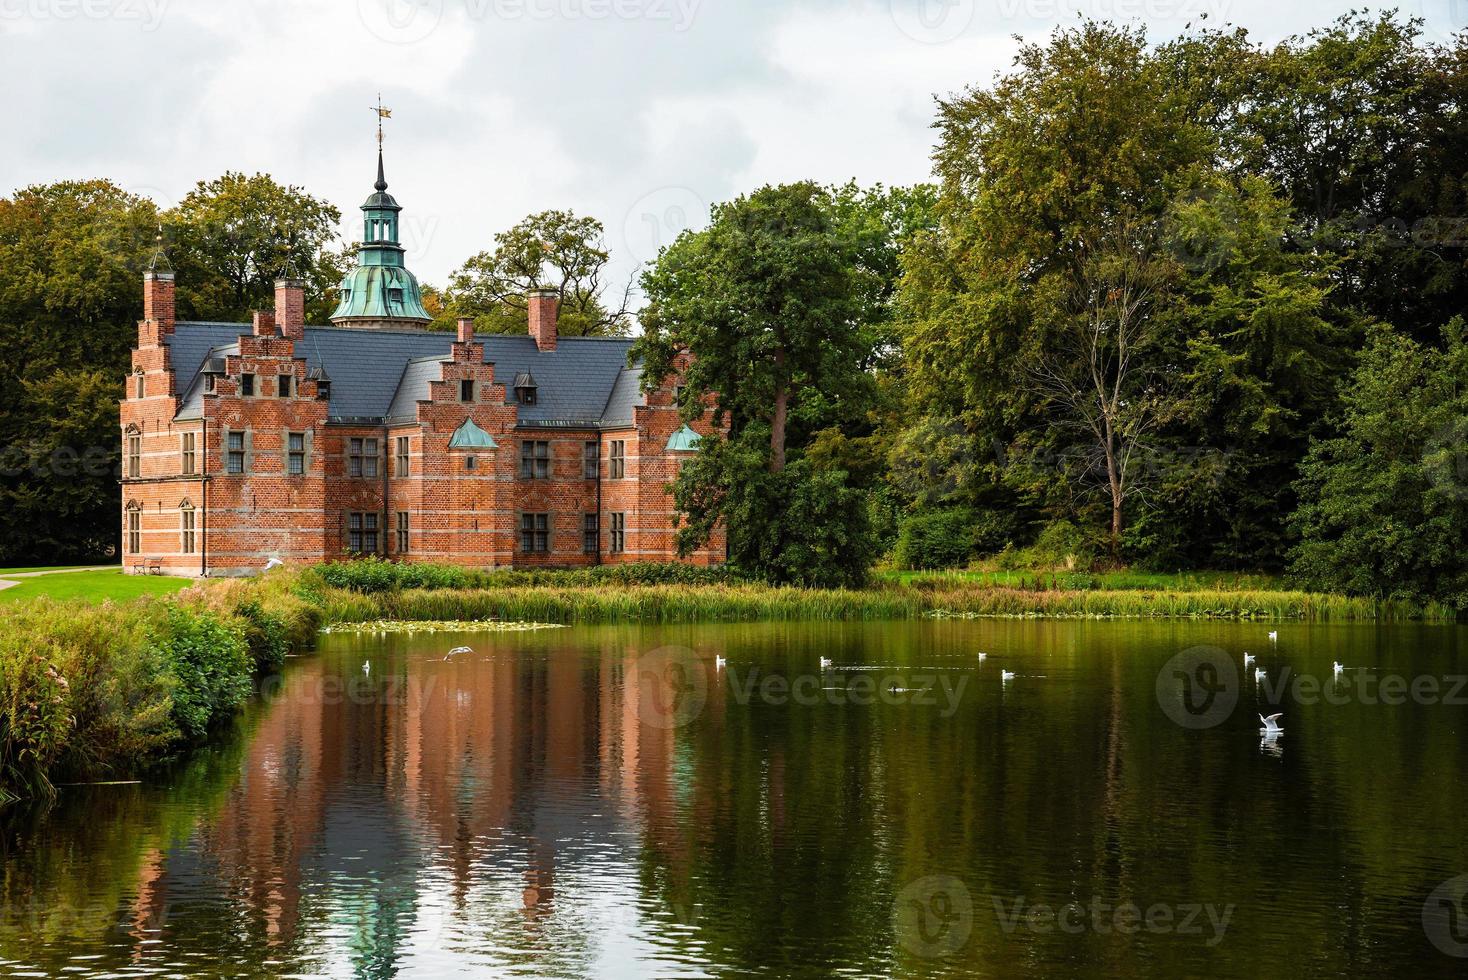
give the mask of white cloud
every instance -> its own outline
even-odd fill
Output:
[[[215,0],[0,0],[0,59],[7,71],[8,146],[0,159],[0,194],[33,182],[105,175],[171,204],[196,181],[229,170],[268,171],[340,206],[348,235],[357,234],[357,206],[369,191],[375,162],[371,105],[380,89],[392,109],[386,162],[393,192],[405,206],[404,226],[414,271],[435,282],[527,212],[566,206],[603,220],[621,279],[686,225],[700,223],[708,205],[768,182],[802,179],[905,183],[928,177],[934,95],[987,82],[1014,57],[1014,34],[1037,39],[1076,15],[1141,17],[1158,37],[1172,36],[1199,13],[1245,25],[1263,42],[1323,24],[1351,7],[1348,0],[988,0]],[[1456,29],[1456,0],[1417,0],[1438,32]]]

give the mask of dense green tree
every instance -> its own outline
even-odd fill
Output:
[[[0,510],[11,518],[0,544],[0,563],[50,562],[99,557],[115,542],[117,533],[117,404],[141,306],[140,278],[154,247],[158,219],[155,205],[107,181],[68,181],[22,189],[0,204],[0,332]]]
[[[729,526],[731,555],[746,568],[780,581],[846,583],[864,576],[872,555],[866,500],[844,469],[825,469],[803,455],[815,432],[845,420],[863,418],[875,395],[873,368],[883,338],[879,279],[864,260],[874,253],[868,222],[848,191],[833,193],[810,182],[766,188],[714,208],[708,229],[681,235],[642,278],[649,303],[642,316],[645,332],[632,353],[644,361],[644,384],[654,385],[670,375],[685,354],[693,355],[684,375],[683,408],[691,415],[712,399],[717,419],[730,427],[729,440],[711,440],[679,477],[675,500],[687,519],[679,540],[685,549],[703,540],[720,519]]]
[[[334,306],[334,292],[350,259],[349,250],[331,251],[342,216],[337,208],[293,186],[282,186],[268,175],[228,172],[212,181],[201,181],[163,218],[171,259],[179,279],[179,318],[246,322],[254,310],[274,307],[274,281],[287,273],[307,281],[307,315],[310,322],[324,322]]]
[[[603,225],[594,218],[580,217],[569,211],[552,210],[530,215],[512,228],[495,236],[496,249],[475,254],[450,276],[440,323],[450,329],[455,317],[474,317],[479,331],[490,333],[524,333],[527,314],[526,292],[536,288],[557,288],[561,295],[559,333],[568,336],[621,336],[629,333],[634,319],[630,308],[631,282],[617,295],[610,295],[606,278],[609,253],[605,245]]]
[[[1384,327],[1374,332],[1358,367],[1345,384],[1337,434],[1315,443],[1301,467],[1300,506],[1292,520],[1301,538],[1293,553],[1295,573],[1308,585],[1325,590],[1418,601],[1437,599],[1461,608],[1468,607],[1468,375],[1468,351],[1462,319],[1453,319],[1445,330],[1443,349],[1435,349]]]
[[[1238,33],[1210,34],[1154,51],[1140,32],[1089,23],[1022,50],[1014,73],[940,104],[938,232],[917,237],[905,257],[901,300],[908,386],[917,403],[972,455],[945,470],[981,484],[948,499],[976,501],[1002,487],[1012,508],[1036,508],[1051,519],[1076,520],[1107,537],[1114,557],[1182,563],[1278,564],[1294,466],[1329,408],[1357,318],[1330,304],[1335,262],[1297,246],[1295,214],[1268,182],[1230,169],[1230,146],[1244,144],[1248,68],[1260,57]]]

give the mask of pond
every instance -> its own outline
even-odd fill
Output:
[[[4,815],[0,972],[13,975],[636,976],[784,975],[901,976],[1463,976],[1468,970],[1468,833],[1468,686],[1462,627],[1280,625],[1228,623],[933,621],[910,623],[585,627],[507,634],[333,635],[271,683],[227,738],[141,786],[68,787],[54,809]],[[1279,712],[1282,735],[1262,735],[1259,715]]]

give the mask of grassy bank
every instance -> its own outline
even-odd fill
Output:
[[[308,650],[323,627],[358,623],[511,621],[544,624],[788,620],[868,620],[989,617],[1107,617],[1338,621],[1451,620],[1452,610],[1276,589],[1230,588],[1219,581],[1169,582],[1166,589],[1033,576],[1002,580],[975,575],[922,575],[903,579],[881,578],[864,590],[801,590],[736,581],[723,569],[628,567],[569,573],[469,572],[370,561],[303,571],[279,571],[260,579],[214,581],[186,588],[174,596],[92,605],[46,598],[0,605],[0,799],[47,796],[56,782],[124,778],[205,738],[250,696],[253,677],[278,668],[290,652]]]
[[[94,603],[105,601],[123,602],[148,596],[172,595],[192,583],[189,579],[158,576],[124,575],[119,569],[80,571],[40,569],[47,574],[15,579],[16,585],[0,590],[0,604],[13,604],[46,596],[59,601]]]

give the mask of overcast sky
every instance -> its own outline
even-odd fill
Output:
[[[359,238],[358,211],[375,175],[374,101],[380,89],[389,108],[386,173],[401,204],[410,266],[424,281],[439,282],[468,255],[492,245],[493,235],[534,211],[562,207],[603,220],[618,274],[623,278],[715,203],[765,183],[802,179],[901,184],[928,178],[934,96],[991,80],[1015,55],[1015,34],[1032,40],[1083,15],[1147,24],[1154,40],[1172,36],[1206,13],[1210,24],[1235,23],[1268,42],[1324,24],[1354,5],[1347,0],[0,0],[0,52],[7,123],[0,145],[0,192],[63,178],[107,177],[170,206],[196,181],[230,170],[265,171],[333,202],[344,211],[344,235]],[[1439,36],[1463,27],[1468,0],[1404,0]]]

